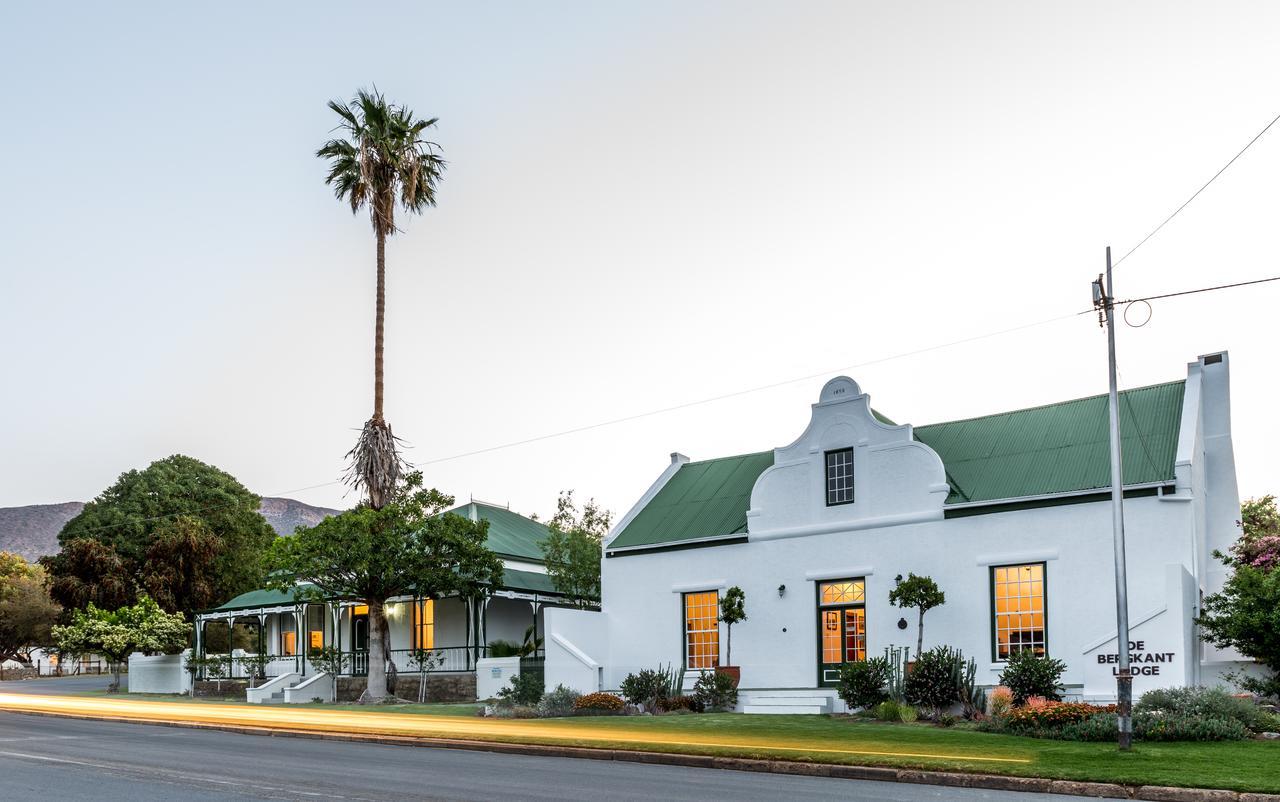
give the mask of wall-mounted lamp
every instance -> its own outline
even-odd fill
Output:
[[[905,630],[908,626],[908,621],[904,618],[900,618],[897,625],[900,630]]]
[[[780,598],[785,595],[786,588],[786,584],[779,584],[777,591]]]

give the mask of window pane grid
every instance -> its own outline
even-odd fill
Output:
[[[826,477],[827,505],[835,505],[854,502],[854,465],[852,448],[826,452]]]
[[[685,649],[686,667],[690,669],[706,669],[715,668],[718,664],[718,591],[685,594]]]
[[[863,603],[865,599],[865,583],[861,580],[846,581],[823,583],[821,587],[821,601],[822,605],[837,604],[846,604]]]
[[[416,649],[434,649],[434,600],[428,599],[414,605],[414,630]]]
[[[861,608],[853,608],[843,610],[845,621],[845,662],[859,662],[866,660],[866,645],[865,610]]]
[[[996,659],[1004,660],[1014,653],[1029,651],[1042,656],[1046,654],[1047,647],[1044,598],[1045,594],[1044,564],[1023,565],[995,567],[992,571],[996,648]]]

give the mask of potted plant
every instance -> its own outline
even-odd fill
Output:
[[[726,623],[726,665],[720,665],[716,667],[716,672],[730,676],[733,680],[733,686],[737,687],[741,677],[740,667],[733,665],[731,649],[731,634],[733,625],[747,619],[745,608],[745,595],[739,586],[733,586],[728,589],[720,601],[720,610],[719,621]]]

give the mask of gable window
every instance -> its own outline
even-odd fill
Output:
[[[847,504],[854,502],[854,460],[852,448],[848,448],[825,452],[826,480],[826,497],[828,506]]]
[[[434,600],[427,599],[414,604],[414,641],[417,649],[434,649]]]
[[[819,680],[822,685],[833,685],[838,681],[842,664],[866,660],[865,580],[860,578],[818,583],[818,624]]]
[[[686,669],[714,669],[718,664],[719,653],[718,630],[719,601],[717,590],[704,592],[686,593],[683,596],[684,616],[684,649]]]
[[[1028,650],[1041,657],[1047,653],[1046,598],[1045,563],[991,567],[994,655],[995,661],[1007,660],[1011,654]]]

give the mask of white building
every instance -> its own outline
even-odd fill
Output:
[[[541,649],[535,644],[543,638],[545,608],[572,603],[554,588],[545,566],[541,545],[548,533],[547,526],[499,506],[473,501],[448,512],[488,523],[486,546],[500,557],[505,568],[503,582],[480,601],[450,597],[434,599],[407,596],[390,600],[387,609],[391,661],[401,673],[413,675],[417,670],[411,659],[417,649],[431,652],[439,662],[430,671],[433,678],[454,677],[451,693],[458,701],[490,696],[516,672],[541,669]],[[304,702],[328,695],[326,680],[310,657],[311,651],[332,646],[345,655],[343,676],[359,677],[368,673],[369,607],[359,599],[311,600],[293,591],[265,590],[250,591],[196,616],[196,654],[225,653],[229,643],[238,647],[233,654],[244,659],[254,654],[266,655],[265,676],[271,680],[260,693],[249,692],[252,700],[279,699]],[[523,646],[527,638],[531,651],[526,659],[506,658],[497,663],[487,659],[495,640]],[[147,684],[146,690],[181,688],[184,676],[175,657],[166,663],[162,685]],[[242,663],[231,672],[234,677],[247,676]]]
[[[604,550],[602,613],[556,610],[547,614],[547,685],[564,682],[584,691],[617,687],[627,673],[668,663],[684,666],[688,687],[697,673],[725,661],[726,628],[716,621],[716,600],[732,585],[746,591],[748,620],[732,628],[732,658],[741,669],[740,702],[746,709],[840,710],[832,685],[841,663],[882,654],[887,646],[916,646],[916,614],[888,603],[896,578],[911,573],[933,577],[946,594],[946,603],[925,616],[924,647],[946,643],[977,659],[980,684],[995,685],[1008,653],[1027,648],[1065,661],[1067,694],[1081,699],[1114,699],[1116,638],[1107,397],[1096,396],[1030,409],[925,426],[894,423],[876,410],[856,382],[840,376],[824,386],[808,426],[793,443],[765,452],[694,462],[679,454],[611,533]],[[1232,657],[1200,644],[1193,621],[1201,595],[1220,589],[1226,569],[1210,555],[1237,539],[1240,512],[1232,451],[1227,353],[1217,353],[1191,362],[1185,379],[1121,393],[1130,623],[1136,695],[1148,688],[1214,682]]]

